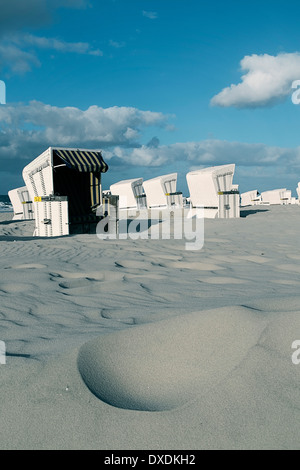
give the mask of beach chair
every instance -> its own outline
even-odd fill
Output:
[[[24,187],[17,188],[9,191],[8,194],[10,200],[13,207],[14,213],[13,220],[29,220],[34,218],[33,205],[26,186],[22,186]]]
[[[262,192],[261,195],[263,204],[278,205],[285,205],[290,203],[291,197],[291,191],[289,191],[285,188],[279,188],[281,189],[276,189]]]
[[[250,206],[257,205],[261,204],[261,200],[262,200],[261,196],[258,192],[257,190],[252,190],[241,194],[241,206]]]
[[[293,203],[292,193],[291,190],[285,190],[281,195],[281,204],[284,205],[288,205]]]
[[[147,207],[146,200],[146,196],[144,192],[143,185],[143,178],[134,178],[136,179],[123,180],[113,184],[110,187],[110,193],[113,195],[119,196],[119,210],[145,210]]]
[[[234,164],[217,166],[191,171],[186,176],[188,186],[190,194],[190,200],[191,208],[202,208],[204,212],[204,217],[209,218],[236,218],[240,216],[240,198],[237,186],[232,184],[235,168]]]
[[[183,207],[183,201],[182,192],[176,191],[177,181],[177,173],[171,173],[173,174],[164,175],[160,176],[144,181],[143,186],[145,191],[148,209],[162,209],[171,208],[173,209]]]
[[[298,197],[298,202],[300,205],[300,182],[299,182],[297,187],[296,190]]]
[[[73,233],[93,233],[98,222],[97,209],[102,203],[101,174],[106,172],[108,168],[99,150],[59,148],[61,147],[50,147],[23,169],[23,178],[34,206],[34,211],[36,223],[34,235],[48,237],[66,235]]]

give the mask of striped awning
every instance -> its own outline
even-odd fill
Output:
[[[94,151],[76,150],[54,149],[52,152],[65,162],[68,167],[75,169],[80,172],[105,173],[108,169],[108,165],[103,161],[102,155],[100,151]]]

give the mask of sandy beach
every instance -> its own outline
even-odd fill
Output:
[[[0,213],[0,340],[6,343],[6,364],[0,365],[0,449],[97,449],[108,450],[175,449],[299,449],[300,419],[300,366],[292,363],[292,343],[300,338],[300,205],[243,208],[240,219],[205,220],[204,245],[201,250],[187,251],[184,240],[100,240],[94,235],[75,235],[63,238],[32,238],[34,221],[11,221],[12,213]]]

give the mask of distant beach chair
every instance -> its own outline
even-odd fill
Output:
[[[261,193],[262,201],[263,204],[278,205],[284,205],[291,204],[292,202],[291,191],[286,189],[287,188],[279,188],[281,189],[277,189],[266,191]]]
[[[298,198],[298,200],[296,200],[296,203],[300,204],[300,182],[299,182],[297,187],[296,190]]]
[[[283,197],[282,198],[284,206],[286,204],[293,204],[291,205],[297,204],[297,200],[296,197],[292,197],[292,191],[290,190],[288,190],[283,193]]]
[[[101,174],[108,170],[108,166],[104,161],[99,150],[58,148],[50,147],[23,169],[23,177],[31,199],[33,201],[36,224],[34,235],[48,237],[66,235],[70,233],[91,233],[100,219],[96,213],[97,209],[102,203]]]
[[[32,201],[29,195],[27,187],[23,186],[24,187],[17,188],[9,191],[8,194],[10,200],[13,207],[14,213],[13,220],[29,220],[34,218],[33,207]]]
[[[143,185],[143,178],[134,178],[136,179],[123,180],[113,184],[110,187],[110,194],[119,196],[119,210],[143,210],[147,208],[146,200],[146,196],[144,192]]]
[[[183,207],[183,201],[182,192],[177,191],[176,187],[177,185],[177,173],[171,173],[173,174],[164,175],[160,176],[144,181],[143,186],[145,191],[147,204],[147,208],[150,209],[178,208]]]
[[[204,208],[204,217],[209,218],[236,218],[240,216],[240,207],[238,186],[232,184],[235,168],[235,164],[217,166],[191,171],[186,176],[188,186],[190,194],[190,200],[191,208]]]
[[[257,205],[261,204],[262,199],[260,194],[259,194],[257,190],[252,190],[241,194],[241,206],[250,206]]]

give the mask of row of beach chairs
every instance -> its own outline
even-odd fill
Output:
[[[235,164],[217,166],[191,171],[186,176],[190,197],[183,197],[182,192],[177,190],[177,173],[159,176],[145,181],[141,178],[125,180],[112,184],[108,190],[102,190],[102,174],[109,170],[99,150],[77,149],[50,147],[25,167],[22,174],[26,185],[8,192],[14,211],[13,219],[35,219],[35,236],[58,236],[73,233],[82,233],[93,232],[99,220],[99,215],[114,214],[116,221],[120,212],[128,214],[132,211],[139,211],[189,208],[190,212],[201,208],[205,218],[236,218],[240,216],[240,206],[267,204],[291,204],[298,203],[299,199],[292,198],[291,191],[284,189],[269,191],[259,194],[257,190],[247,192],[240,195],[238,185],[233,184]],[[300,182],[297,189],[298,198],[300,194]]]

